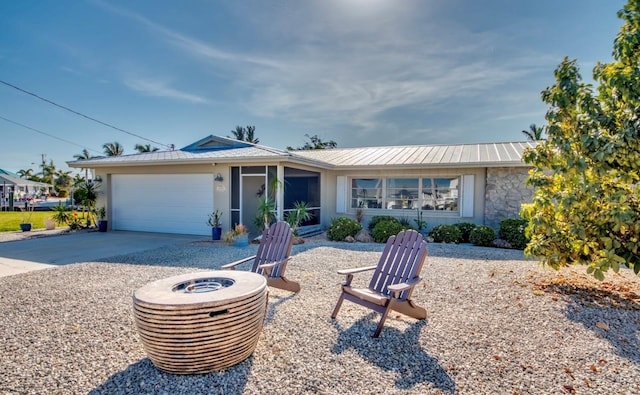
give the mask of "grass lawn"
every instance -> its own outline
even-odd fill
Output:
[[[0,232],[20,231],[20,224],[23,220],[32,224],[32,230],[39,229],[45,229],[44,219],[51,218],[54,213],[53,211],[34,211],[29,213],[25,213],[16,211],[0,211]],[[78,212],[78,218],[83,218],[84,213]]]

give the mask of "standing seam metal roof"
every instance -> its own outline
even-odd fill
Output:
[[[277,159],[300,161],[324,167],[340,168],[393,166],[400,167],[423,166],[450,166],[454,167],[469,166],[526,166],[521,159],[525,149],[536,147],[536,141],[518,142],[488,143],[447,145],[423,145],[349,148],[340,148],[324,150],[288,151],[252,144],[208,151],[190,150],[159,151],[139,154],[108,157],[96,157],[91,159],[68,162],[71,167],[93,167],[176,163],[216,161],[269,160]],[[222,141],[226,139],[213,136],[208,136]],[[199,142],[207,142],[206,138]]]

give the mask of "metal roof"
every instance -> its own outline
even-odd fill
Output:
[[[345,148],[323,150],[294,151],[294,155],[325,163],[337,168],[386,167],[404,167],[427,166],[447,167],[478,166],[488,167],[503,166],[527,166],[522,160],[523,151],[527,148],[532,148],[536,146],[536,141],[520,142],[486,143],[473,144],[439,145],[390,146],[382,147]]]
[[[70,167],[83,168],[93,168],[119,166],[134,166],[158,164],[179,164],[221,162],[241,162],[281,160],[308,164],[323,168],[339,169],[385,167],[397,167],[404,168],[428,166],[434,167],[511,166],[526,166],[522,160],[523,151],[527,148],[535,147],[536,142],[513,142],[446,145],[424,145],[348,148],[313,150],[287,151],[244,142],[217,136],[209,136],[180,150],[151,152],[138,154],[107,157],[96,157],[88,159],[67,162]]]

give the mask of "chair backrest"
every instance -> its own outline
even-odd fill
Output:
[[[293,241],[293,234],[290,225],[284,221],[279,221],[263,231],[260,243],[252,269],[253,272],[263,274],[263,270],[258,268],[259,265],[280,261],[289,257],[292,249]],[[270,273],[270,277],[280,277],[285,272],[286,264],[275,266]]]
[[[418,276],[421,270],[427,254],[427,244],[421,234],[414,230],[405,230],[393,236],[389,237],[369,285],[369,289],[385,295],[389,295],[388,286],[394,284],[405,282]],[[402,300],[410,298],[411,290],[401,292],[399,299]]]

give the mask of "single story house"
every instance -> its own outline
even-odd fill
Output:
[[[0,168],[0,205],[4,208],[13,206],[13,201],[20,200],[29,196],[39,195],[44,191],[46,194],[52,188],[51,184],[34,181],[21,178],[16,174]]]
[[[223,229],[228,229],[238,222],[252,227],[261,198],[273,199],[276,203],[276,217],[283,219],[296,202],[307,202],[314,217],[305,224],[327,228],[333,218],[340,216],[356,217],[357,210],[363,215],[365,224],[374,215],[390,215],[400,218],[414,219],[420,209],[430,228],[438,224],[469,222],[496,227],[503,218],[518,216],[521,203],[531,201],[532,190],[524,185],[529,167],[521,160],[524,149],[535,146],[534,142],[487,143],[477,144],[392,146],[303,151],[287,151],[211,135],[181,149],[110,157],[101,157],[67,162],[71,168],[92,168],[99,183],[98,205],[106,208],[110,229],[122,230],[207,235],[211,231],[206,222],[209,214],[216,208],[223,213]]]

